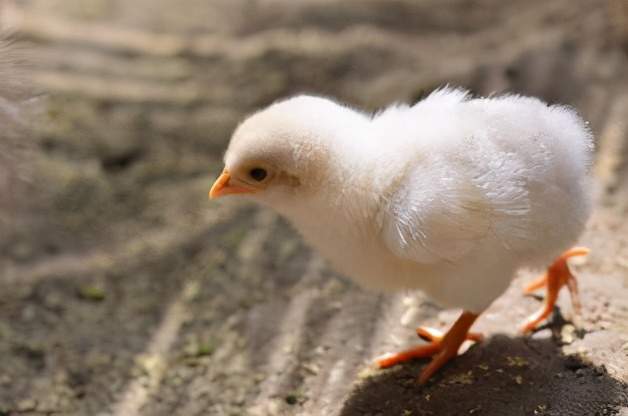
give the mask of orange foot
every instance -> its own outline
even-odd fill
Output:
[[[551,313],[556,302],[560,289],[567,284],[570,293],[574,311],[576,314],[580,312],[581,306],[578,293],[578,288],[576,279],[571,273],[567,264],[567,259],[576,256],[583,256],[589,253],[589,249],[582,247],[575,247],[562,254],[547,270],[546,274],[542,276],[525,287],[524,293],[529,294],[540,288],[547,287],[547,294],[543,308],[529,317],[525,322],[521,329],[523,333],[527,333],[536,329],[542,321],[546,319]]]
[[[430,328],[417,328],[417,335],[424,339],[430,341],[428,344],[415,347],[408,350],[393,354],[387,354],[377,359],[376,364],[381,368],[387,368],[406,361],[416,358],[420,358],[433,357],[432,360],[419,376],[419,383],[423,384],[437,371],[450,360],[456,356],[460,346],[465,340],[480,341],[483,339],[483,335],[476,333],[470,333],[469,330],[473,323],[477,319],[478,315],[468,312],[463,312],[462,314],[447,333],[443,335],[440,331]]]

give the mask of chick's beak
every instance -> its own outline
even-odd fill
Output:
[[[254,189],[242,186],[231,184],[231,176],[229,172],[225,169],[217,179],[211,188],[209,192],[209,198],[212,199],[231,194],[253,193]]]

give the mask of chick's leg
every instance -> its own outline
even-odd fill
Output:
[[[547,270],[546,274],[531,283],[524,289],[524,293],[528,294],[543,287],[547,287],[547,293],[544,306],[525,321],[521,329],[524,334],[532,331],[551,314],[557,299],[560,289],[566,285],[570,293],[573,306],[574,312],[578,313],[580,310],[580,304],[578,292],[577,281],[570,271],[567,263],[567,259],[574,256],[582,256],[588,254],[589,250],[583,247],[575,247],[562,254]]]
[[[481,334],[475,333],[468,333],[470,328],[479,315],[465,311],[446,334],[442,335],[439,331],[429,328],[417,328],[417,335],[430,341],[428,344],[415,347],[411,349],[394,354],[388,354],[380,358],[376,362],[380,368],[387,368],[414,358],[419,358],[432,357],[432,361],[428,365],[421,373],[419,380],[420,383],[424,383],[439,369],[450,360],[455,357],[461,344],[466,340],[478,341],[482,340]]]

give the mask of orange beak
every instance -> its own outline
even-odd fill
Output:
[[[236,194],[253,193],[255,189],[248,188],[243,186],[239,186],[230,184],[231,174],[225,169],[217,179],[211,188],[209,192],[209,198],[212,199],[231,194]]]

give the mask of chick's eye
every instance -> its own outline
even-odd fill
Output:
[[[260,182],[264,180],[265,179],[267,175],[267,171],[265,169],[261,168],[254,168],[249,171],[249,176],[256,181]]]

